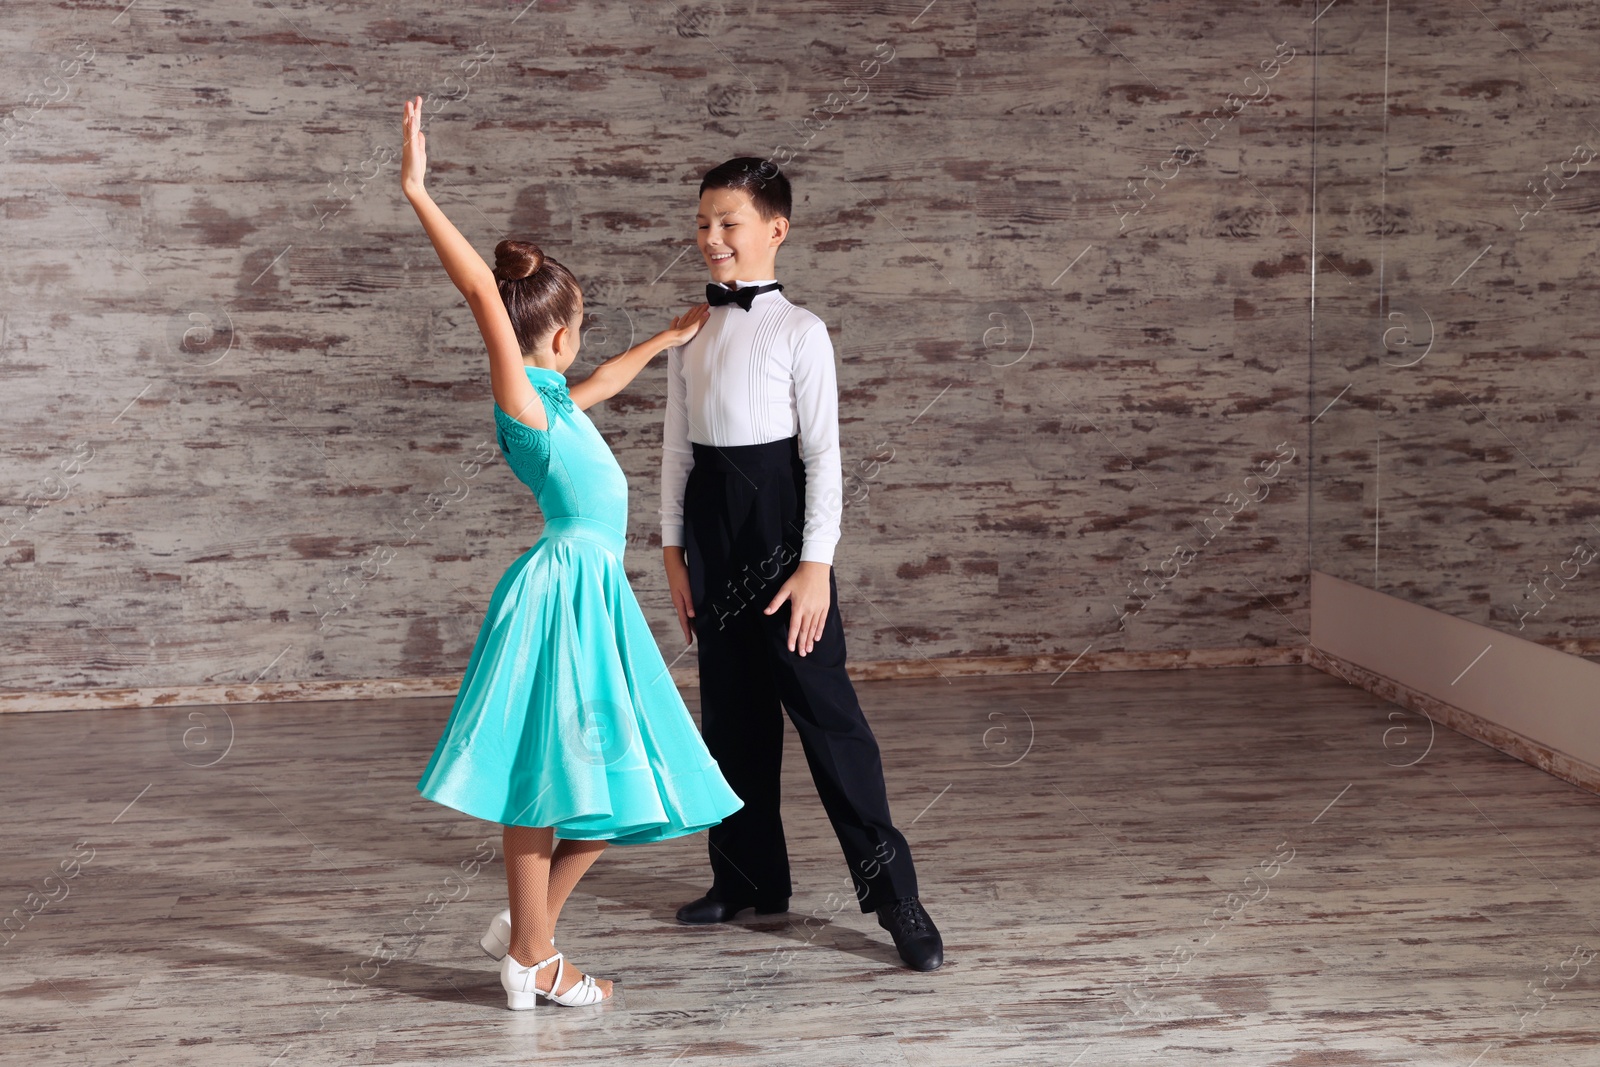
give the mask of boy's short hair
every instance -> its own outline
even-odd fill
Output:
[[[776,217],[791,218],[792,196],[789,181],[772,160],[746,156],[731,159],[709,170],[703,177],[699,191],[702,196],[708,189],[727,189],[746,192],[752,199],[753,205],[764,220],[770,220]]]

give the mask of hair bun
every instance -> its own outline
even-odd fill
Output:
[[[528,277],[542,268],[547,260],[544,254],[534,243],[508,239],[499,242],[495,249],[496,260],[493,272],[497,279],[504,281],[514,281]]]

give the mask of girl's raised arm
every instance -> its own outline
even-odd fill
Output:
[[[421,96],[404,104],[404,141],[401,174],[402,191],[416,212],[453,284],[466,298],[488,349],[492,390],[496,404],[515,419],[538,429],[549,428],[544,408],[527,377],[511,321],[501,299],[492,270],[426,192],[424,185],[426,166],[425,137],[421,131]]]

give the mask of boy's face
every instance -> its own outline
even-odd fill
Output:
[[[764,221],[757,211],[749,194],[741,190],[709,189],[702,194],[697,215],[697,243],[708,268],[711,281],[727,284],[740,279],[751,280],[775,277],[775,254],[787,232],[789,220],[779,217]]]

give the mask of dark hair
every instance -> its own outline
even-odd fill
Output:
[[[526,355],[560,326],[569,326],[580,309],[581,288],[573,274],[563,265],[546,255],[535,244],[507,238],[495,246],[496,261],[493,271],[500,295],[509,315],[522,354]]]
[[[758,157],[738,157],[729,160],[706,172],[698,190],[702,195],[709,189],[727,189],[746,192],[751,197],[753,205],[762,218],[769,221],[776,217],[791,218],[792,198],[790,183],[774,162]]]

